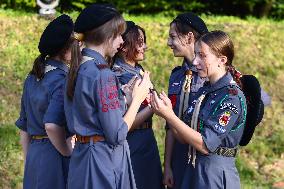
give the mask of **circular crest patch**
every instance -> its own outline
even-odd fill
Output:
[[[226,126],[228,124],[231,117],[231,115],[230,111],[226,111],[220,116],[219,120],[219,124],[222,126]]]

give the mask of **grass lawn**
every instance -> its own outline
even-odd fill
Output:
[[[237,165],[240,175],[243,188],[271,188],[272,184],[284,179],[284,104],[284,40],[283,36],[284,26],[284,21],[276,21],[265,19],[248,18],[244,20],[234,17],[202,16],[210,30],[223,30],[229,33],[233,40],[235,46],[236,56],[233,63],[242,73],[255,75],[260,81],[262,86],[272,97],[272,106],[265,108],[265,116],[250,144],[240,150],[237,160]],[[34,14],[0,9],[0,122],[0,188],[21,188],[23,169],[23,159],[19,142],[18,131],[14,124],[19,112],[19,105],[23,81],[30,70],[34,59],[38,54],[37,46],[40,35],[48,22]],[[159,91],[167,89],[169,74],[174,67],[181,64],[182,59],[173,57],[171,49],[167,47],[167,41],[169,24],[173,18],[161,15],[152,15],[142,16],[124,15],[127,20],[133,20],[146,29],[148,47],[147,58],[142,64],[146,69],[151,71],[151,79]],[[164,121],[155,116],[154,121],[154,128],[160,151],[162,162],[164,151]],[[71,15],[74,19],[78,13],[72,11]]]

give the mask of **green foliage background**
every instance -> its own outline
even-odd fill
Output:
[[[271,17],[280,19],[284,19],[284,0],[216,0],[212,1],[208,0],[185,0],[181,1],[177,0],[112,0],[60,0],[60,6],[58,9],[62,11],[78,10],[82,9],[89,4],[96,2],[105,2],[114,4],[119,10],[125,13],[138,14],[144,14],[164,12],[168,14],[172,14],[177,11],[192,11],[199,14],[204,13],[208,14],[221,15],[233,15],[243,17],[249,16],[264,17]],[[1,0],[0,5],[1,8],[20,9],[35,11],[36,9],[36,0]],[[51,2],[54,0],[41,0],[47,2]]]
[[[209,16],[201,15],[211,30],[220,29],[229,33],[234,41],[236,52],[234,64],[243,74],[255,74],[259,79],[262,86],[272,97],[272,105],[266,108],[264,120],[257,129],[254,137],[249,145],[241,149],[237,161],[237,166],[240,173],[243,188],[270,188],[274,182],[283,181],[284,175],[284,108],[284,41],[283,37],[284,21],[275,21],[268,19],[247,18],[246,20],[227,16]],[[34,59],[38,54],[37,46],[40,35],[48,22],[34,14],[0,9],[0,124],[0,188],[21,188],[21,184],[23,172],[23,157],[20,149],[18,131],[14,125],[18,115],[23,81],[30,70]],[[173,67],[181,64],[182,59],[174,58],[171,51],[166,45],[167,41],[169,24],[174,16],[165,16],[161,14],[148,16],[136,16],[124,14],[126,20],[133,20],[146,29],[148,50],[146,60],[142,63],[145,68],[151,71],[151,77],[159,91],[167,89],[169,75]],[[160,151],[161,158],[163,161],[164,141],[164,120],[154,117],[154,128]],[[72,17],[76,18],[78,12],[71,12]]]

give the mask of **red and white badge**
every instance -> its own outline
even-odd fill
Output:
[[[226,126],[229,122],[231,117],[231,112],[230,111],[226,111],[220,116],[219,120],[219,124],[222,126]]]

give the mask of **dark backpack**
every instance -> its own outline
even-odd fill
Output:
[[[247,106],[247,113],[245,126],[243,134],[241,140],[239,144],[241,146],[246,146],[250,141],[252,137],[256,127],[261,121],[263,117],[264,111],[264,105],[261,99],[261,88],[259,83],[256,77],[252,75],[244,75],[241,77],[242,89],[244,94],[246,98]]]

